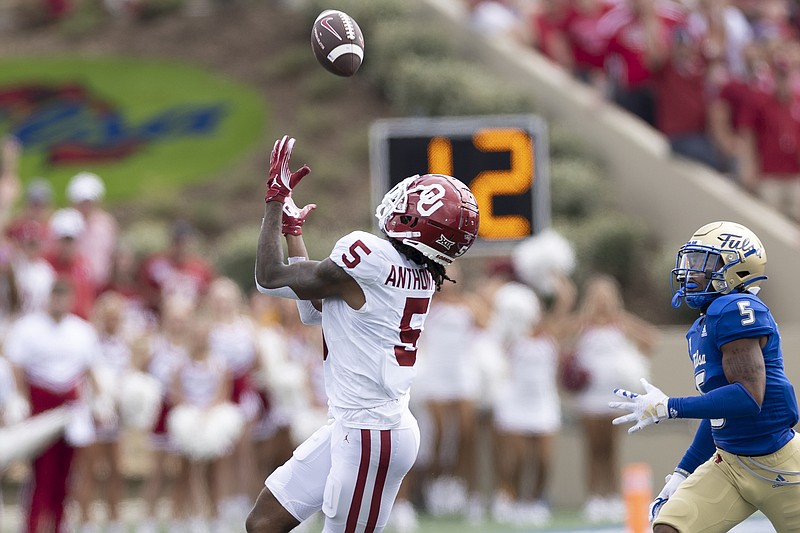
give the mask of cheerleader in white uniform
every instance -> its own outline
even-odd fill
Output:
[[[429,471],[432,480],[426,490],[426,498],[429,511],[436,515],[467,512],[468,496],[477,499],[479,492],[475,459],[476,404],[480,389],[479,366],[475,360],[480,356],[473,348],[479,331],[475,321],[475,309],[479,304],[458,284],[445,284],[431,303],[424,331],[420,338],[413,403],[424,408],[428,417],[430,438],[425,439],[427,446],[419,454],[430,463]],[[454,271],[456,278],[460,277],[457,266],[450,265],[449,269]],[[397,501],[402,505],[403,489]]]
[[[123,496],[123,482],[120,466],[120,453],[119,442],[120,432],[119,417],[115,416],[109,423],[97,425],[94,442],[78,450],[73,487],[74,495],[80,509],[82,528],[88,530],[95,530],[98,526],[91,525],[92,519],[90,511],[91,505],[96,497],[105,502],[110,523],[108,528],[109,532],[121,532],[123,528],[119,514],[119,504]],[[131,346],[121,334],[127,305],[124,297],[114,292],[107,292],[98,298],[93,309],[93,322],[98,334],[100,345],[100,355],[95,370],[104,388],[109,391],[116,391],[123,377],[131,367]],[[98,474],[101,468],[105,483],[100,482]]]
[[[588,385],[575,395],[575,403],[586,438],[587,499],[584,508],[584,517],[593,522],[624,519],[624,506],[619,494],[618,436],[619,426],[611,425],[611,420],[618,415],[608,407],[608,402],[617,399],[612,390],[617,387],[636,389],[640,378],[648,375],[648,362],[644,356],[653,346],[657,338],[657,330],[652,325],[625,311],[618,282],[607,276],[597,276],[588,280],[578,320],[574,322],[580,329],[576,338],[575,351],[577,362],[588,374]]]
[[[153,464],[145,483],[144,498],[147,504],[147,516],[140,528],[141,533],[148,533],[157,531],[157,504],[165,485],[168,460],[174,450],[167,434],[167,418],[174,401],[171,388],[175,372],[188,358],[186,344],[190,336],[192,316],[195,311],[193,304],[186,298],[175,296],[165,300],[162,304],[160,329],[153,336],[145,349],[145,360],[142,364],[142,368],[160,383],[162,393],[160,413],[150,435]],[[171,491],[173,513],[177,513],[178,509],[185,505],[185,495],[180,491]]]
[[[503,386],[499,388],[494,407],[494,419],[498,453],[497,457],[498,475],[497,495],[493,504],[493,515],[496,520],[521,524],[543,524],[551,519],[547,496],[555,441],[561,426],[561,411],[557,381],[560,347],[569,334],[568,319],[575,301],[575,288],[566,277],[559,277],[556,285],[553,305],[547,313],[542,314],[535,292],[528,290],[527,295],[534,312],[515,318],[527,326],[523,333],[507,340],[508,372]],[[523,476],[530,465],[534,475],[532,495],[522,494]]]
[[[220,475],[227,465],[222,459],[232,452],[241,434],[244,418],[239,409],[229,401],[232,387],[232,375],[221,360],[210,353],[210,324],[200,322],[194,325],[188,345],[190,357],[178,368],[173,377],[172,389],[175,394],[175,406],[168,416],[167,425],[170,438],[182,459],[183,467],[189,476],[181,479],[189,483],[185,486],[178,486],[177,491],[186,491],[191,497],[184,516],[191,531],[208,531],[208,520],[216,520],[219,516],[220,490]]]
[[[211,356],[219,361],[231,372],[233,381],[229,400],[238,406],[247,422],[240,438],[230,458],[232,464],[224,470],[224,479],[220,480],[224,499],[221,503],[223,515],[228,516],[233,520],[244,521],[252,505],[248,492],[256,482],[256,466],[252,427],[265,408],[254,384],[261,363],[260,348],[254,323],[244,311],[244,300],[240,289],[232,279],[220,277],[211,283],[206,299],[207,311],[210,317],[209,346]]]

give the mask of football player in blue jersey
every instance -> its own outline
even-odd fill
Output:
[[[756,295],[761,282],[765,279],[766,253],[757,235],[738,223],[719,221],[702,226],[678,252],[676,266],[672,272],[673,306],[677,307],[683,302],[701,313],[686,335],[696,386],[702,395],[671,398],[643,379],[644,394],[618,389],[614,392],[626,401],[611,402],[610,406],[632,412],[614,419],[614,424],[633,423],[629,434],[665,419],[692,418],[701,420],[695,438],[649,510],[655,533],[726,532],[759,509],[766,515],[778,532],[800,532],[800,438],[792,428],[798,423],[798,405],[793,387],[785,375],[778,327],[768,308]]]

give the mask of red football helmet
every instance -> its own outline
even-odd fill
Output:
[[[423,255],[440,264],[447,265],[467,251],[477,237],[479,222],[479,212],[476,200],[467,186],[457,179],[450,176],[438,174],[426,174],[408,177],[391,189],[384,197],[376,212],[380,228],[386,235],[420,251]]]

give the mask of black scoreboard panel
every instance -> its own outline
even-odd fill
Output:
[[[511,116],[394,120],[377,122],[373,127],[371,145],[373,176],[373,197],[378,203],[385,192],[406,177],[416,174],[437,173],[452,175],[469,185],[478,202],[481,217],[478,242],[513,242],[530,236],[549,225],[550,210],[546,129],[541,118],[525,115]]]

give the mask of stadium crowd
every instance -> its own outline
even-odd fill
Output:
[[[481,0],[468,2],[475,27],[484,32],[507,33],[525,42],[596,90],[600,101],[612,101],[660,131],[668,140],[674,154],[696,160],[728,175],[795,221],[800,220],[800,44],[800,5],[794,0]]]

